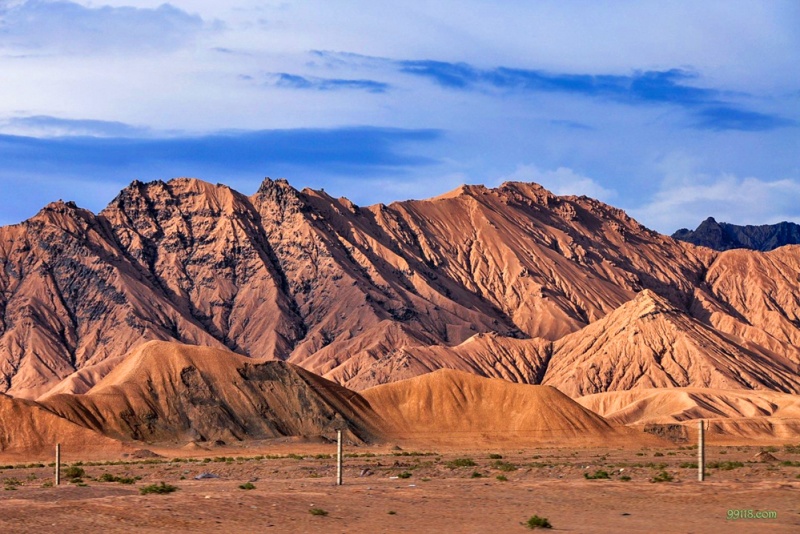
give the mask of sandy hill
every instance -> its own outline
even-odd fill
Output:
[[[31,401],[16,399],[0,394],[0,452],[5,457],[17,455],[26,458],[39,456],[52,458],[56,443],[61,443],[64,451],[71,454],[79,450],[91,449],[96,457],[117,454],[123,450],[122,444],[99,433],[80,426],[57,416]]]
[[[593,444],[624,439],[632,443],[643,437],[618,426],[613,426],[603,418],[581,406],[553,387],[516,384],[500,379],[488,379],[466,372],[451,370],[440,370],[425,375],[364,390],[363,396],[386,423],[389,430],[388,436],[397,440],[448,443],[466,445],[487,442],[497,445],[514,445],[549,443],[574,443]]]
[[[714,434],[734,437],[793,441],[800,433],[800,395],[768,391],[750,391],[694,388],[672,388],[668,389],[641,389],[593,394],[576,399],[581,405],[603,416],[613,423],[636,426],[677,423],[688,424],[688,430],[693,432],[695,425],[690,422],[702,419],[710,423],[710,431]]]
[[[376,419],[366,402],[356,394],[304,370],[283,362],[275,361],[260,362],[222,350],[206,347],[196,347],[173,343],[151,341],[137,348],[85,395],[57,394],[40,401],[41,406],[70,421],[118,439],[173,442],[260,439],[293,436],[334,438],[340,424],[349,440],[357,442],[373,439],[377,436]]]
[[[293,189],[286,181],[266,179],[256,193],[248,197],[227,187],[187,178],[130,184],[98,215],[64,201],[50,204],[28,221],[0,229],[0,391],[19,398],[40,399],[69,376],[58,392],[86,392],[132,349],[149,340],[175,341],[230,350],[251,358],[288,361],[351,388],[361,389],[444,367],[534,383],[549,372],[548,345],[587,329],[648,289],[719,337],[726,353],[799,363],[800,329],[800,247],[784,247],[768,253],[736,250],[720,253],[674,240],[646,229],[622,211],[587,197],[558,197],[536,184],[506,183],[498,187],[464,186],[439,198],[362,207],[319,191]],[[724,360],[747,382],[766,384],[744,357]],[[478,334],[493,334],[497,340],[476,351],[464,344]],[[775,383],[785,390],[790,387],[777,363]]]
[[[767,389],[789,392],[800,392],[800,378],[797,362],[752,345],[748,348],[688,315],[651,291],[645,289],[632,300],[602,319],[576,333],[557,340],[543,383],[553,385],[573,397],[613,390],[691,386],[727,389]]]

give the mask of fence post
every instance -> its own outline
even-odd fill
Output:
[[[698,481],[700,482],[704,481],[705,467],[705,450],[704,427],[704,421],[700,420],[698,424]]]
[[[337,430],[337,481],[336,485],[341,486],[343,482],[342,481],[342,430]]]
[[[60,485],[60,474],[61,454],[61,450],[60,443],[57,443],[55,453],[55,484],[56,486]]]

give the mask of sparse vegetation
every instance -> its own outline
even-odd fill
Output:
[[[396,511],[392,510],[391,510],[387,512],[389,516],[390,515],[396,515],[397,513]]]
[[[619,477],[620,482],[621,481],[625,481],[626,482],[631,480],[631,477],[627,475],[623,475]]]
[[[67,468],[64,472],[64,477],[73,481],[77,479],[83,478],[86,474],[85,470],[77,465],[74,465]]]
[[[117,482],[123,484],[133,484],[136,480],[134,477],[116,476],[109,473],[104,473],[96,479],[101,482]]]
[[[715,462],[717,461],[713,462],[707,463],[707,467],[710,468],[725,470],[732,470],[738,468],[744,467],[744,464],[741,462],[735,461]]]
[[[680,468],[691,469],[697,469],[699,465],[695,462],[685,462],[680,464]]]
[[[673,482],[673,477],[666,471],[662,471],[649,480],[653,483],[668,482]]]
[[[524,524],[530,529],[544,528],[542,529],[551,529],[552,526],[548,519],[543,517],[539,517],[538,515],[534,515]]]
[[[472,458],[458,458],[453,460],[452,460],[445,463],[446,467],[453,469],[461,467],[473,467],[477,465]]]
[[[327,516],[328,514],[329,513],[325,510],[320,508],[311,508],[309,511],[310,514],[316,516]]]
[[[150,494],[164,494],[171,493],[180,489],[176,486],[168,484],[162,481],[158,484],[153,484],[141,487],[139,490],[141,495]]]
[[[473,471],[472,475],[471,473],[471,478],[482,478],[483,476],[480,472],[476,471]]]
[[[508,478],[504,475],[499,475],[495,478],[499,481],[504,482],[508,481]]]
[[[246,490],[252,490],[256,488],[256,486],[250,482],[246,482],[246,483],[239,485],[239,489]]]
[[[501,461],[498,460],[494,462],[493,466],[494,468],[504,472],[510,472],[518,470],[517,466],[509,462]]]
[[[592,474],[584,473],[584,478],[588,480],[605,479],[610,479],[610,476],[608,472],[604,470],[597,470]]]
[[[792,445],[788,444],[784,446],[784,452],[794,454],[800,454],[800,444],[796,445]]]
[[[8,478],[4,479],[4,489],[10,491],[16,490],[18,486],[22,485],[22,482],[16,478]]]
[[[503,457],[502,455],[494,453],[488,455],[489,459],[498,460],[502,459]]]
[[[400,473],[396,476],[401,479],[407,479],[411,477],[412,475],[412,473],[408,471],[405,471]]]

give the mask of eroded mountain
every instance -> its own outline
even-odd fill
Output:
[[[319,191],[293,189],[286,181],[266,179],[252,197],[195,179],[179,178],[167,182],[131,183],[99,215],[64,202],[52,203],[28,221],[0,229],[0,393],[35,399],[50,392],[82,393],[112,371],[126,352],[149,340],[166,340],[227,349],[260,360],[284,360],[357,390],[447,367],[520,382],[539,383],[563,366],[570,336],[600,335],[590,328],[647,289],[687,319],[669,323],[678,329],[704,333],[703,343],[720,344],[734,366],[740,358],[760,358],[764,367],[797,374],[800,315],[798,267],[800,247],[785,247],[767,254],[745,251],[715,253],[650,231],[617,209],[586,197],[558,197],[534,183],[506,183],[495,189],[468,185],[434,199],[362,207]],[[648,382],[625,379],[600,388],[578,387],[583,394]],[[675,384],[694,386],[704,380],[690,375]],[[781,390],[793,390],[795,381],[781,379]],[[771,387],[766,381],[752,381],[751,387]]]

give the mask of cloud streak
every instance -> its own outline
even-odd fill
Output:
[[[398,71],[404,74],[425,79],[441,87],[452,90],[491,93],[495,91],[520,94],[549,93],[608,100],[634,106],[672,105],[683,109],[694,119],[686,123],[689,127],[706,130],[765,131],[796,126],[796,122],[777,115],[753,111],[724,99],[729,94],[719,90],[693,85],[699,78],[696,73],[683,69],[636,71],[629,75],[558,73],[500,66],[483,70],[466,62],[449,62],[433,60],[403,60],[362,56],[357,54],[314,51],[313,55],[330,67],[349,65],[364,68],[380,66]]]
[[[393,61],[401,72],[426,78],[443,87],[461,90],[484,90],[488,88],[521,92],[562,93],[597,98],[605,98],[632,105],[671,104],[688,110],[696,119],[692,126],[703,129],[757,131],[769,130],[796,125],[794,121],[777,116],[747,110],[722,101],[722,93],[718,90],[693,86],[686,83],[698,78],[696,74],[680,69],[637,72],[628,76],[548,73],[543,71],[499,67],[491,69],[479,69],[465,63],[450,63],[430,60],[414,61]]]
[[[351,90],[361,90],[373,93],[384,93],[390,88],[389,84],[373,80],[365,79],[350,79],[307,77],[285,73],[276,73],[274,76],[274,85],[285,88],[324,91]]]

